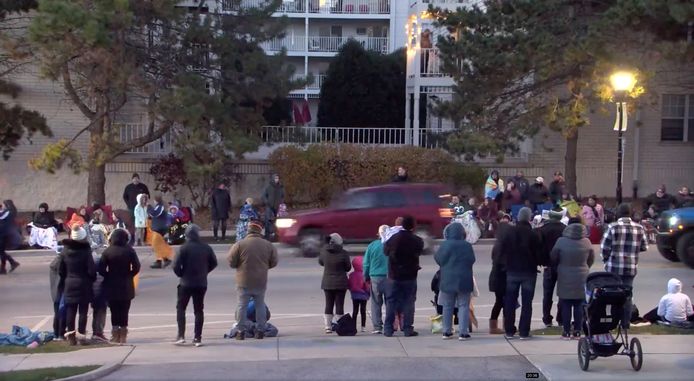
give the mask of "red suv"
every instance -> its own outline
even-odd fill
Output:
[[[449,194],[445,185],[434,184],[394,183],[379,186],[350,189],[334,200],[328,208],[293,212],[287,218],[279,218],[276,223],[279,241],[283,243],[300,247],[304,256],[313,256],[317,255],[323,243],[324,237],[333,232],[339,233],[346,242],[368,242],[377,238],[378,227],[384,224],[392,226],[397,217],[411,214],[417,221],[417,233],[425,239],[425,246],[431,247],[432,237],[441,238],[443,229],[450,220],[449,211],[441,206],[447,201]]]

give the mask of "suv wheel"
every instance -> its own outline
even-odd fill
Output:
[[[694,268],[694,231],[691,231],[684,234],[678,239],[677,244],[677,254],[680,260],[691,268]]]
[[[424,244],[423,255],[428,255],[433,253],[434,239],[429,232],[428,227],[422,227],[416,228],[415,234],[423,240]]]
[[[322,247],[323,243],[323,236],[322,232],[318,229],[305,229],[300,232],[299,237],[299,245],[301,256],[309,258],[314,258],[318,256]]]
[[[663,246],[658,239],[657,244],[658,250],[661,255],[661,256],[670,261],[675,262],[679,262],[680,260],[677,254],[675,249],[670,248]]]

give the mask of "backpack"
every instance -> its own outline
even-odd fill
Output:
[[[357,334],[356,321],[352,318],[350,314],[344,314],[333,326],[333,331],[337,333],[339,337],[340,336],[354,336]]]

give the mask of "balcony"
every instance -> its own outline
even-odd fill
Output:
[[[280,5],[276,12],[286,14],[317,14],[328,15],[332,14],[341,15],[390,15],[390,0],[326,0],[322,1],[316,0],[284,0]],[[241,9],[256,8],[267,6],[269,1],[267,0],[222,0],[222,11],[234,12]]]
[[[382,146],[398,146],[412,144],[413,130],[402,128],[354,127],[309,127],[287,126],[264,126],[261,137],[263,141],[268,144],[310,144],[331,143],[358,144]],[[435,130],[419,129],[420,147],[433,148],[442,148],[446,135],[440,130]]]
[[[172,134],[169,132],[160,138],[141,147],[127,151],[126,154],[164,155],[169,153],[172,151],[173,143]],[[148,125],[140,123],[124,123],[120,125],[119,141],[122,143],[126,143],[146,135],[148,131]]]
[[[294,90],[301,92],[305,90],[320,91],[323,83],[328,76],[324,74],[313,74],[313,80],[309,83],[308,83],[304,89],[300,89]],[[291,78],[294,80],[304,80],[305,76],[302,74],[296,74]]]
[[[385,54],[389,53],[389,38],[385,37],[364,37],[360,36],[342,37],[330,36],[332,37],[309,36],[308,39],[304,36],[287,36],[280,38],[276,38],[266,42],[261,45],[266,51],[274,52],[279,51],[283,48],[286,48],[288,52],[305,52],[308,47],[308,52],[325,53],[337,53],[344,44],[351,39],[360,42],[365,49],[378,52]]]

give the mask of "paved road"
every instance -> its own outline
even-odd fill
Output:
[[[416,328],[425,336],[410,343],[403,338],[392,341],[394,347],[371,354],[367,358],[351,361],[322,360],[316,363],[304,357],[280,358],[280,341],[267,341],[267,345],[277,345],[273,358],[280,363],[260,363],[242,367],[221,363],[209,367],[209,380],[226,374],[239,379],[250,378],[254,369],[264,369],[264,379],[337,378],[345,372],[355,372],[356,379],[367,379],[380,364],[387,364],[390,369],[395,369],[393,379],[415,379],[430,376],[434,378],[449,378],[463,363],[472,378],[517,379],[536,368],[527,360],[534,354],[506,348],[497,354],[510,357],[491,362],[479,357],[459,362],[434,358],[444,353],[469,357],[475,353],[453,351],[442,347],[439,338],[426,333],[429,327],[429,316],[435,312],[429,301],[433,298],[429,285],[436,268],[432,256],[422,257],[417,302]],[[288,350],[295,349],[312,357],[321,357],[321,342],[328,340],[322,332],[322,315],[323,295],[320,289],[321,268],[315,259],[296,258],[291,251],[281,250],[279,267],[271,271],[267,301],[272,313],[272,322],[279,327],[282,338],[288,338]],[[176,333],[175,308],[177,279],[170,269],[156,270],[148,268],[153,260],[151,250],[138,249],[143,266],[138,294],[131,309],[130,328],[130,341],[136,345],[161,349],[165,353],[172,352],[170,344]],[[22,265],[16,273],[0,278],[0,332],[7,332],[14,323],[36,329],[50,330],[52,310],[48,287],[48,264],[52,256],[46,252],[19,256]],[[211,346],[204,347],[211,354],[229,348],[228,342],[221,338],[233,323],[236,300],[233,271],[226,264],[226,247],[215,247],[221,266],[210,275],[206,306],[206,320],[203,340]],[[694,271],[680,264],[668,262],[660,257],[654,247],[641,255],[639,273],[635,282],[635,302],[644,313],[665,293],[667,280],[672,277],[681,278],[687,290],[692,290]],[[149,361],[145,355],[140,360],[129,364],[109,379],[137,379],[146,374],[156,379],[190,379],[192,370],[206,369],[205,365],[189,368],[183,365],[157,366],[156,355]],[[475,270],[481,294],[474,302],[481,330],[485,331],[494,296],[487,290],[491,245],[479,245],[475,247],[477,259]],[[355,340],[353,351],[365,351],[371,340],[378,340],[373,345],[380,345],[384,339],[361,333],[357,338],[339,338]],[[540,311],[542,294],[541,281],[539,276],[535,295],[533,328],[541,328]],[[575,343],[564,343],[564,359],[560,361],[575,370]],[[388,351],[401,351],[405,357],[416,356],[416,360],[399,359],[383,360],[377,358],[388,357]],[[252,352],[233,352],[233,356],[254,360]],[[482,336],[476,345],[486,340],[504,340],[499,337]],[[620,367],[628,367],[628,359],[621,359]],[[345,310],[351,311],[351,301],[346,301]],[[314,369],[313,376],[308,376],[305,369]],[[207,361],[204,355],[194,361]],[[596,265],[593,270],[600,270],[602,266]],[[190,310],[189,323],[194,319]],[[307,368],[309,363],[316,366]]]

